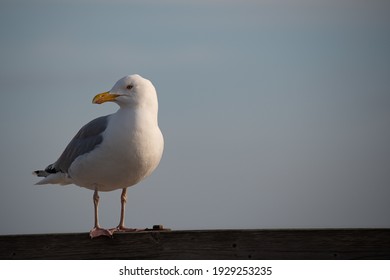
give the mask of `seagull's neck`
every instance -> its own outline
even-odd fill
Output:
[[[136,125],[158,125],[158,114],[157,110],[151,110],[151,108],[147,108],[142,106],[139,106],[135,107],[120,107],[120,109],[115,113],[118,117],[126,119],[130,122],[133,122],[135,126]]]

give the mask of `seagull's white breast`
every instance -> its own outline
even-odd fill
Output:
[[[77,158],[70,167],[69,171],[69,175],[75,184],[93,190],[97,188],[100,191],[110,191],[131,186],[137,183],[152,173],[159,163],[163,152],[164,142],[162,134],[158,126],[157,119],[155,115],[141,109],[121,108],[114,114],[109,117],[107,129],[103,132],[103,142],[92,151]]]

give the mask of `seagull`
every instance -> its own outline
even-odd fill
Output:
[[[82,127],[70,142],[58,159],[43,170],[34,171],[33,174],[39,177],[45,177],[35,185],[50,184],[56,184],[63,185],[74,184],[94,191],[93,197],[94,209],[94,226],[90,232],[90,238],[101,236],[111,236],[116,232],[125,232],[137,230],[125,227],[125,208],[127,197],[127,188],[138,183],[150,175],[157,167],[162,157],[164,146],[164,140],[158,124],[158,102],[156,90],[151,82],[136,74],[123,77],[117,81],[110,91],[98,94],[93,98],[92,103],[99,104],[106,102],[113,102],[120,106],[116,113],[96,118]],[[106,192],[111,191],[121,189],[121,208],[119,225],[112,229],[105,229],[99,226],[98,208],[99,204],[99,192]]]

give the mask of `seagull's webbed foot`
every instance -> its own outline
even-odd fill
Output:
[[[105,229],[99,227],[95,227],[90,231],[90,235],[91,239],[101,236],[105,236],[112,237],[113,235],[113,231]]]
[[[118,232],[136,232],[145,231],[145,229],[128,228],[124,226],[123,226],[120,225],[115,228],[110,229],[109,231],[113,233]]]

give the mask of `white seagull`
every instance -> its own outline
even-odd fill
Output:
[[[62,185],[73,184],[89,189],[94,190],[93,200],[94,204],[94,226],[90,233],[91,238],[103,235],[111,236],[115,231],[135,231],[124,226],[127,188],[136,184],[151,174],[158,165],[162,156],[164,147],[164,139],[158,125],[158,102],[156,90],[150,81],[138,75],[129,75],[117,81],[111,90],[97,95],[93,98],[93,103],[98,104],[110,101],[119,105],[119,110],[113,114],[96,118],[81,128],[68,145],[57,161],[44,169],[32,172],[37,176],[46,177],[36,184],[58,184]],[[119,225],[113,229],[100,228],[98,215],[99,191],[107,192],[122,188],[121,199],[121,211]]]

